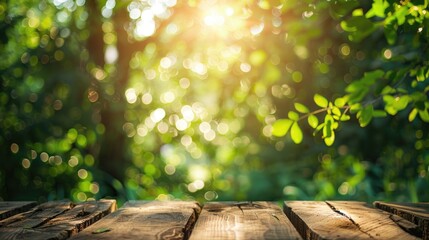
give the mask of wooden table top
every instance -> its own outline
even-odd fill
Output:
[[[98,201],[90,201],[82,203],[74,203],[67,200],[49,202],[38,205],[34,202],[0,202],[0,239],[125,239],[189,239],[193,240],[208,239],[347,239],[429,239],[429,203],[394,203],[374,202],[373,206],[362,202],[344,201],[285,201],[282,205],[271,202],[209,202],[202,204],[195,201],[129,201],[117,210],[115,200],[102,199]]]

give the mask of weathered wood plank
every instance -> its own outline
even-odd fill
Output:
[[[345,216],[355,223],[360,229],[362,231],[366,233],[373,238],[390,239],[419,239],[419,238],[410,234],[405,231],[397,224],[397,220],[393,219],[391,214],[372,208],[367,204],[362,202],[328,201],[327,203],[336,211]]]
[[[353,224],[350,220],[332,210],[325,202],[300,201],[284,202],[284,211],[293,224],[304,239],[365,239],[369,238],[367,235],[360,231],[357,226]]]
[[[396,215],[409,221],[417,225],[419,230],[406,228],[413,232],[417,235],[420,233],[423,239],[429,239],[429,203],[388,203],[376,201],[374,204],[375,207],[391,213]]]
[[[377,209],[371,208],[363,202],[353,202],[331,201],[326,202],[300,201],[293,202],[285,202],[284,209],[285,213],[291,220],[302,236],[306,239],[418,239],[418,238],[406,232],[402,229],[392,220],[390,215]]]
[[[37,205],[36,202],[28,201],[20,201],[22,202],[16,201],[18,202],[0,202],[0,220],[10,217],[17,214],[28,210]]]
[[[203,209],[193,230],[190,239],[192,240],[209,239],[213,240],[220,239],[222,240],[227,239],[302,239],[291,223],[276,204],[269,202],[215,202],[205,204]]]
[[[42,225],[48,221],[70,209],[75,205],[67,200],[62,201],[56,201],[44,203],[28,211],[0,221],[0,227],[5,227],[32,228]]]
[[[75,205],[69,201],[63,201],[49,202],[36,207],[29,211],[4,220],[0,222],[0,239],[30,239],[34,240],[39,239],[65,239],[69,237],[98,220],[116,209],[116,200],[101,200],[97,202],[93,201],[87,202]]]
[[[105,216],[116,210],[116,200],[111,200],[104,199],[97,201],[92,201],[81,203],[77,205],[72,209],[68,211],[63,214],[56,217],[45,224],[37,228],[37,230],[45,232],[56,233],[60,236],[64,236],[67,238],[81,231],[99,220]],[[66,238],[59,237],[56,239],[64,239]]]
[[[201,209],[198,203],[194,201],[149,201],[130,201],[118,210],[111,214],[72,237],[73,240],[80,239],[186,239],[189,235],[191,229],[196,220],[197,216]]]

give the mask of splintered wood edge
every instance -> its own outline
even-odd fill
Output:
[[[88,205],[95,204],[97,208],[94,212],[89,212],[88,215],[90,216],[85,217],[70,224],[71,229],[70,230],[66,230],[68,234],[69,237],[77,233],[90,226],[98,221],[102,219],[109,214],[115,211],[117,207],[116,202],[116,200],[110,199],[101,199],[97,201],[85,202],[83,202],[78,204],[72,209],[68,211],[71,211],[78,206],[83,205],[83,206]],[[83,214],[84,212],[84,206],[83,208]],[[79,216],[74,216],[77,217]]]
[[[429,217],[426,216],[419,212],[416,212],[408,208],[414,207],[418,207],[422,204],[402,203],[389,203],[378,201],[373,202],[374,207],[379,209],[390,213],[400,217],[411,222],[411,223],[415,224],[419,227],[420,233],[417,234],[422,234],[423,239],[429,239]],[[429,203],[427,206],[425,205],[426,208],[429,208]],[[425,214],[429,215],[429,211]]]
[[[287,217],[301,236],[304,239],[319,239],[319,235],[312,231],[305,221],[297,214],[292,210],[292,207],[287,206],[288,201],[283,201],[283,211]]]
[[[15,215],[29,210],[37,205],[37,203],[33,201],[17,202],[12,202],[6,201],[8,202],[0,202],[0,208],[2,207],[7,208],[8,206],[6,205],[10,205],[10,207],[11,208],[0,211],[0,220],[2,220],[10,217]]]

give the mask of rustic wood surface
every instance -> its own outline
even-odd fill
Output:
[[[89,201],[77,204],[65,200],[45,203],[37,206],[35,202],[0,202],[0,239],[29,239],[33,240],[44,239],[115,239],[187,239],[195,240],[204,239],[358,239],[429,239],[429,203],[394,203],[374,202],[375,209],[363,202],[341,201],[284,201],[283,211],[273,202],[215,202],[205,203],[203,210],[196,201],[130,201],[116,212],[116,200]]]
[[[36,206],[36,202],[30,202],[28,201],[24,202],[20,202],[16,201],[18,202],[0,202],[0,220],[10,217],[17,214],[28,210],[35,206]]]
[[[409,221],[417,225],[419,229],[414,229],[416,234],[420,234],[423,239],[429,239],[429,203],[388,203],[376,201],[373,205],[378,208],[396,215]]]
[[[91,201],[75,205],[69,201],[58,201],[45,203],[35,207],[33,209],[0,221],[0,239],[30,239],[34,240],[39,239],[65,239],[78,232],[87,226],[98,220],[116,209],[116,200],[101,200],[99,201]]]
[[[390,214],[370,207],[361,202],[353,202],[331,201],[326,202],[300,201],[285,202],[284,209],[285,213],[291,220],[302,236],[308,239],[420,239],[410,234],[405,231],[392,219]]]
[[[206,203],[192,232],[190,240],[210,239],[212,240],[221,239],[302,239],[291,223],[282,212],[279,206],[273,203],[267,202],[218,202],[216,203]]]
[[[102,219],[102,220],[92,225],[73,237],[74,240],[79,239],[187,239],[201,209],[200,205],[194,201],[171,201],[167,202],[155,201],[130,201],[118,210]]]

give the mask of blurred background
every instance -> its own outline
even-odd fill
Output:
[[[428,201],[429,128],[419,120],[409,123],[407,112],[373,120],[369,126],[362,129],[354,118],[341,125],[334,144],[328,148],[319,136],[313,137],[313,129],[303,124],[304,142],[295,145],[289,137],[279,138],[272,136],[272,125],[278,119],[286,117],[297,101],[317,110],[312,95],[319,93],[331,99],[343,95],[346,86],[366,71],[383,65],[396,66],[382,32],[376,32],[357,42],[351,42],[339,23],[356,8],[364,12],[371,8],[372,1],[253,0],[241,1],[201,0],[99,0],[10,0],[0,2],[0,200],[32,200],[43,201],[67,198],[77,201],[109,197],[118,199],[119,203],[132,199],[195,199],[200,201],[243,200],[312,200],[337,199],[403,201]]]

